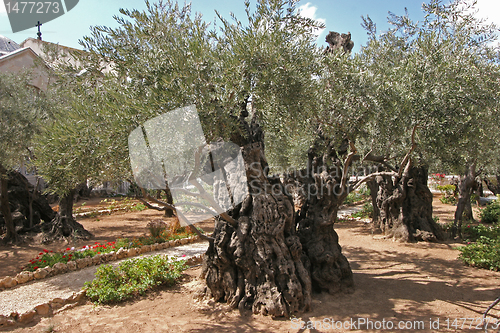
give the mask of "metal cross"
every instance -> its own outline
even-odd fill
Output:
[[[37,36],[38,36],[38,40],[42,40],[42,34],[40,30],[40,28],[42,25],[42,24],[39,20],[35,26],[38,27],[38,31]]]

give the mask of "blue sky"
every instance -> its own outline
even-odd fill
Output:
[[[322,21],[326,24],[326,28],[318,38],[318,45],[325,45],[324,40],[326,33],[331,30],[343,33],[350,31],[355,45],[354,52],[358,51],[360,46],[365,44],[367,39],[366,33],[361,27],[361,16],[369,15],[377,25],[379,31],[387,29],[386,18],[389,11],[398,14],[403,14],[406,6],[412,18],[416,20],[422,19],[421,5],[423,0],[355,0],[349,1],[341,0],[302,0],[299,4],[303,15]],[[119,15],[119,8],[128,8],[145,9],[144,0],[80,0],[75,8],[62,16],[44,24],[42,30],[44,40],[76,48],[81,48],[77,41],[84,36],[90,34],[89,26],[101,25],[114,27],[118,26],[112,16]],[[198,0],[192,0],[192,11],[202,13],[206,21],[214,21],[216,9],[227,18],[231,11],[244,22],[245,17],[243,0],[220,0],[216,1]],[[17,33],[13,33],[2,1],[0,1],[0,34],[10,38],[18,43],[29,37],[36,38],[37,28],[30,29]],[[500,24],[500,0],[478,0],[479,16],[488,18],[495,22]],[[255,0],[250,2],[255,5]]]

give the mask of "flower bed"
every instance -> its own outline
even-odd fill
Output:
[[[139,248],[145,245],[161,244],[173,240],[187,238],[195,235],[189,228],[180,228],[173,232],[163,230],[154,236],[141,237],[135,238],[127,238],[119,239],[115,242],[106,242],[103,244],[96,242],[92,245],[87,245],[79,249],[72,247],[67,248],[57,252],[49,251],[44,249],[38,256],[30,260],[28,264],[22,270],[33,272],[42,267],[52,267],[57,263],[61,263],[66,264],[71,261],[84,258],[92,258],[96,255],[106,253],[115,252],[120,248],[126,249],[133,248]]]
[[[139,247],[119,248],[102,244],[95,244],[91,246],[86,246],[84,249],[74,250],[70,252],[54,253],[46,250],[40,253],[36,262],[33,258],[29,265],[21,272],[14,277],[8,276],[0,280],[0,291],[6,288],[12,288],[19,284],[26,283],[33,280],[37,280],[63,273],[80,269],[90,266],[97,265],[110,261],[136,256],[140,254],[153,251],[157,251],[171,247],[182,245],[200,240],[200,238],[191,234],[186,234],[184,238],[173,239],[162,243],[156,243],[149,245],[143,245]],[[89,255],[84,257],[85,253]]]

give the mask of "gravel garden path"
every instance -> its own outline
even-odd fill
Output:
[[[93,281],[96,270],[100,266],[91,266],[76,271],[58,275],[38,281],[34,281],[17,286],[0,292],[0,315],[9,316],[12,312],[22,313],[26,312],[41,304],[45,303],[58,298],[67,300],[71,295],[80,291],[86,281]],[[156,255],[159,254],[180,257],[186,260],[197,255],[203,254],[208,249],[208,242],[204,241],[179,246],[139,255],[136,257]],[[121,262],[131,258],[121,259],[110,263],[111,265],[116,266]]]

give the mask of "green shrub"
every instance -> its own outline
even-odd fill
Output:
[[[500,222],[500,204],[497,199],[497,201],[490,202],[483,210],[482,208],[480,215],[482,224],[483,223],[493,223]]]
[[[352,214],[351,215],[352,218],[373,218],[373,207],[371,202],[368,202],[364,204],[362,210]]]
[[[493,270],[500,270],[500,223],[495,223],[497,224],[487,226],[482,224],[475,226],[467,225],[462,228],[463,237],[467,239],[467,245],[459,248],[461,252],[459,258],[466,264],[474,267],[478,267]]]
[[[438,184],[437,189],[441,192],[442,196],[440,199],[441,202],[445,204],[451,204],[453,205],[457,203],[457,199],[454,194],[455,189],[455,185],[439,185]]]
[[[366,197],[360,193],[356,192],[350,192],[345,199],[343,203],[344,204],[350,204],[361,201],[362,200]]]
[[[487,226],[482,224],[476,226],[466,225],[462,226],[462,232],[463,238],[468,241],[473,242],[477,240],[481,237],[485,237],[494,240],[500,240],[500,224],[495,224],[491,226]]]
[[[137,295],[142,295],[148,290],[156,286],[165,284],[172,285],[181,277],[182,271],[186,269],[185,261],[175,261],[169,260],[166,256],[156,255],[158,256],[142,257],[124,261],[116,268],[110,265],[101,265],[97,270],[93,281],[84,283],[87,289],[86,294],[93,302],[101,304],[119,302]]]
[[[494,239],[484,236],[480,236],[476,243],[469,243],[468,245],[460,247],[459,249],[461,253],[459,257],[464,263],[470,266],[488,269],[497,271],[500,270],[500,242],[498,238]]]

